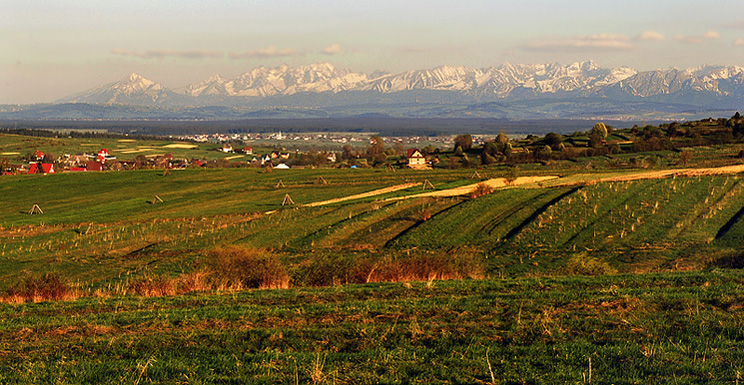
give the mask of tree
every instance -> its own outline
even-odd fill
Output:
[[[561,135],[551,132],[546,135],[544,140],[546,145],[556,149],[558,145],[562,144],[563,140],[563,138]]]
[[[597,122],[593,127],[590,133],[590,134],[594,135],[598,135],[601,139],[605,139],[606,138],[608,134],[608,130],[605,124],[601,122]]]
[[[604,123],[598,122],[593,127],[590,132],[590,142],[592,147],[599,147],[607,136],[608,134],[608,130]]]
[[[503,145],[507,143],[508,142],[508,138],[504,131],[499,131],[499,133],[495,139],[496,142]]]
[[[456,136],[454,148],[461,147],[463,151],[465,151],[469,150],[472,146],[472,135],[470,134],[466,134],[464,135],[460,135]]]
[[[352,151],[350,145],[347,144],[343,146],[343,151],[341,157],[341,159],[346,160],[348,160],[352,158]]]
[[[377,164],[384,163],[386,159],[385,148],[384,140],[378,135],[373,135],[370,140],[370,145],[367,151],[369,159]]]

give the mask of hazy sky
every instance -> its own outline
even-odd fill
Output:
[[[215,0],[211,1],[171,0],[2,0],[0,10],[0,104],[46,102],[119,80],[134,71],[169,88],[180,88],[217,74],[232,78],[257,66],[298,65],[327,61],[337,67],[370,73],[379,69],[395,72],[431,68],[442,65],[495,66],[508,62],[529,64],[558,62],[562,64],[591,59],[604,67],[628,66],[641,70],[672,67],[682,68],[724,64],[744,65],[744,0],[678,0],[674,1],[632,0],[520,0],[516,1],[482,0],[344,0]]]

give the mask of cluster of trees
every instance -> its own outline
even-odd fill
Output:
[[[563,135],[551,132],[542,137],[530,135],[523,139],[511,140],[502,132],[494,139],[486,142],[477,148],[473,147],[473,139],[471,135],[460,135],[456,137],[453,149],[454,159],[450,159],[450,167],[469,166],[475,164],[468,156],[479,156],[480,165],[499,163],[516,164],[616,154],[667,150],[704,145],[715,145],[744,142],[744,118],[738,112],[729,119],[707,119],[699,121],[682,123],[676,122],[662,124],[658,126],[635,127],[623,130],[615,130],[610,126],[600,122],[595,124],[589,131]]]

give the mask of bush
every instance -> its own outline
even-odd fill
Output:
[[[126,294],[135,294],[148,297],[154,297],[172,295],[176,295],[176,286],[174,280],[163,276],[147,276],[129,282],[126,289]]]
[[[265,250],[234,247],[228,247],[211,251],[208,263],[212,271],[212,278],[218,286],[236,289],[247,288],[289,288],[289,276],[277,257]]]
[[[8,288],[4,294],[5,299],[10,301],[17,302],[29,301],[38,302],[52,300],[68,300],[77,298],[79,294],[75,289],[60,276],[55,273],[47,273],[40,276],[32,276],[27,278],[18,285]]]
[[[490,194],[494,190],[491,186],[481,182],[477,184],[475,188],[469,193],[469,198],[473,199]]]
[[[385,258],[377,261],[367,275],[366,282],[393,282],[416,281],[461,279],[479,279],[485,277],[482,261],[471,255],[419,255],[395,259]]]
[[[564,267],[566,275],[584,275],[593,276],[614,274],[618,271],[606,262],[588,256],[587,252],[583,252],[573,255],[568,261]]]

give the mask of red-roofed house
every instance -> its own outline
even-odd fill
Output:
[[[41,173],[45,174],[50,173],[55,173],[55,171],[52,163],[45,163],[41,164],[41,168],[38,167],[39,163],[32,163],[29,165],[29,169],[28,174],[32,174]]]

